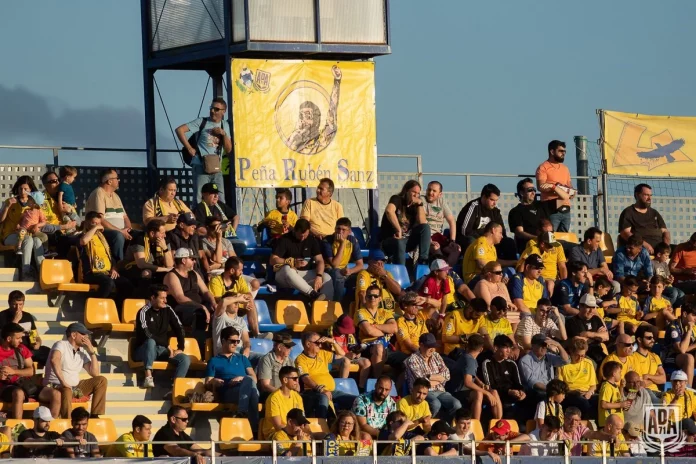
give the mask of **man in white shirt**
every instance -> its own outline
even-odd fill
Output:
[[[96,351],[89,338],[91,332],[81,323],[76,322],[69,325],[66,331],[66,339],[56,342],[52,347],[46,367],[43,383],[44,387],[39,394],[39,401],[43,404],[60,404],[59,410],[51,411],[52,417],[69,418],[73,396],[87,396],[92,395],[90,417],[97,418],[105,413],[105,400],[107,388],[107,379],[100,375],[99,363]],[[79,375],[83,368],[92,378],[80,380]]]
[[[529,442],[522,445],[520,451],[519,455],[534,456],[560,456],[559,443],[548,443],[548,442],[557,440],[559,431],[561,430],[561,422],[557,417],[549,415],[544,418],[544,422],[540,429],[536,429],[528,434],[529,438]]]

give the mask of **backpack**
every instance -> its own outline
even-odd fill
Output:
[[[198,131],[190,136],[188,140],[190,145],[196,148],[196,154],[199,154],[198,145],[198,141],[203,130],[207,122],[207,118],[204,117]],[[195,155],[191,155],[186,148],[187,147],[182,147],[181,152],[183,160],[186,165],[191,166],[192,161]]]

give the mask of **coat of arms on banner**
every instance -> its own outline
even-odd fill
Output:
[[[682,431],[681,422],[681,411],[679,405],[647,405],[644,414],[644,426],[641,438],[644,446],[648,452],[660,453],[662,447],[665,452],[676,452],[686,444],[686,438]]]

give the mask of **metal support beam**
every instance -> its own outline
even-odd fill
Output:
[[[156,133],[155,99],[154,78],[155,70],[144,65],[143,70],[144,103],[146,140],[146,149],[149,192],[155,192],[159,181]],[[141,7],[142,54],[144,64],[149,61],[150,55],[150,39],[151,29],[150,18],[147,0],[141,0]]]
[[[574,138],[576,154],[577,175],[587,177],[588,173],[587,143],[587,138],[583,136],[575,136]],[[589,195],[589,180],[586,178],[578,179],[578,193],[581,195]]]
[[[368,194],[369,207],[368,214],[368,230],[370,238],[368,245],[368,249],[373,249],[380,248],[379,241],[379,189],[369,189]]]

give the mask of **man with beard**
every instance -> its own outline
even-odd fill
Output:
[[[541,199],[545,204],[550,212],[549,216],[555,232],[569,232],[571,219],[570,210],[571,200],[575,195],[568,167],[563,164],[566,153],[566,143],[558,140],[552,140],[548,145],[548,159],[539,165],[536,171],[536,178],[537,186],[541,193]]]
[[[619,220],[619,245],[624,244],[631,235],[638,234],[643,238],[643,245],[648,251],[649,255],[654,255],[654,248],[658,243],[663,242],[667,244],[671,244],[671,236],[665,222],[660,213],[651,208],[652,198],[652,189],[648,184],[640,183],[634,189],[634,195],[636,202],[622,211]]]
[[[572,339],[577,336],[584,337],[588,343],[588,349],[587,356],[591,358],[595,363],[600,364],[605,356],[601,343],[609,341],[609,333],[602,319],[596,314],[597,300],[594,295],[587,293],[579,300],[579,306],[578,313],[574,316],[567,319],[565,323],[568,338]]]
[[[519,199],[520,203],[510,210],[508,216],[508,223],[511,231],[514,235],[517,251],[520,253],[525,249],[528,241],[535,238],[539,231],[539,226],[540,220],[547,217],[546,205],[540,201],[536,199],[537,190],[534,186],[532,179],[526,178],[518,182],[516,195]]]
[[[427,184],[426,193],[424,197],[424,208],[427,222],[430,226],[432,237],[432,245],[430,251],[431,257],[442,257],[451,267],[455,266],[462,249],[456,242],[456,237],[457,231],[455,219],[443,195],[443,188],[441,183],[437,181],[433,181]],[[445,222],[449,225],[449,236],[443,235]]]
[[[647,325],[641,325],[636,331],[637,350],[630,355],[629,362],[632,370],[639,374],[642,379],[642,383],[649,391],[654,404],[659,402],[656,394],[659,390],[659,386],[666,382],[666,374],[659,356],[651,351],[656,343],[657,330],[651,326]]]
[[[380,376],[377,380],[373,391],[367,391],[356,398],[352,407],[352,411],[356,416],[361,430],[368,433],[375,439],[379,436],[380,429],[386,425],[386,417],[392,412],[398,410],[394,400],[390,395],[393,383],[391,378],[387,376]]]

